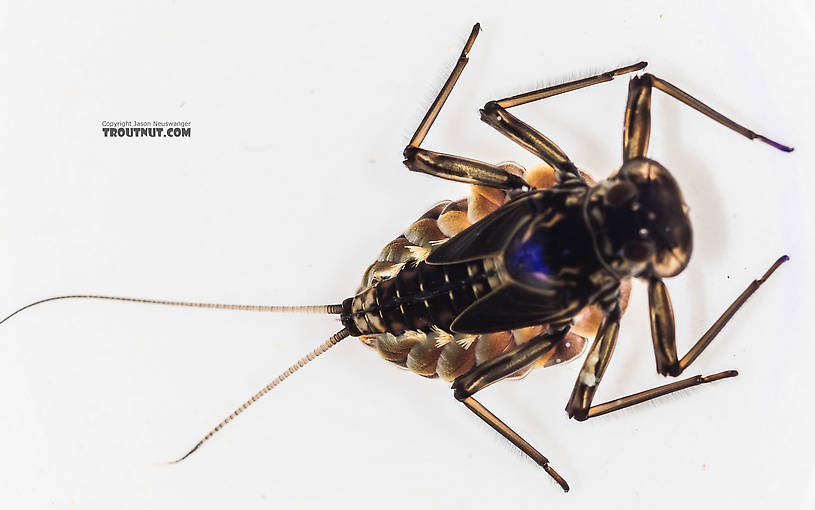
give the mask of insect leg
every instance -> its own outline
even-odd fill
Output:
[[[549,464],[548,459],[532,446],[518,434],[480,403],[472,397],[467,397],[461,401],[470,410],[522,451],[545,470],[561,487],[565,492],[569,492],[569,485]]]
[[[403,163],[412,171],[423,173],[450,180],[501,189],[520,189],[527,186],[526,182],[520,177],[492,164],[443,153],[435,152],[413,146],[407,146],[404,152],[405,159]]]
[[[700,355],[747,300],[772,274],[780,265],[790,259],[785,255],[778,259],[759,279],[753,281],[735,300],[703,335],[681,360],[678,360],[675,339],[675,324],[671,302],[667,289],[661,280],[654,278],[649,281],[649,303],[652,335],[658,373],[665,375],[678,376]]]
[[[571,323],[564,323],[557,325],[552,325],[547,331],[512,349],[504,354],[475,367],[455,380],[452,386],[455,398],[462,401],[484,388],[526,367],[555,347],[566,335],[571,327]]]
[[[650,83],[638,76],[634,76],[629,83],[629,90],[624,120],[623,157],[625,161],[639,157],[645,157],[647,152],[650,132],[650,111],[651,89]]]
[[[729,370],[708,376],[703,376],[699,375],[672,383],[657,387],[624,397],[619,398],[605,403],[592,406],[588,411],[586,418],[594,417],[606,414],[638,404],[670,393],[702,384],[715,381],[726,378],[737,376],[738,372],[735,370]]]
[[[616,302],[605,316],[599,327],[596,338],[589,351],[581,370],[566,408],[568,415],[582,421],[587,418],[594,395],[612,356],[619,332],[620,319],[621,315],[619,306]]]
[[[600,379],[608,363],[616,338],[619,325],[619,312],[612,310],[602,324],[596,340],[589,353],[566,409],[570,416],[581,421],[593,417],[609,413],[677,391],[702,384],[739,375],[736,370],[730,370],[707,376],[699,375],[592,406],[591,402]],[[654,342],[658,371],[665,375],[679,375],[704,350],[744,303],[788,257],[782,255],[762,277],[752,282],[680,361],[677,360],[674,331],[673,313],[667,291],[660,279],[652,279],[649,285],[649,300],[651,311],[652,337]]]
[[[647,62],[643,61],[594,76],[531,91],[495,101],[500,106],[504,108],[510,108],[583,88],[597,84],[607,82],[612,80],[617,76],[641,70],[647,66]]]
[[[598,415],[605,414],[673,392],[693,386],[737,375],[737,371],[729,371],[716,374],[706,377],[698,376],[641,392],[598,405],[592,406],[594,395],[611,358],[619,332],[620,311],[616,303],[607,314],[600,327],[595,341],[591,347],[574,388],[566,409],[569,416],[581,421]]]
[[[527,185],[522,179],[495,165],[442,153],[435,152],[420,148],[420,146],[451,92],[468,61],[468,55],[480,30],[480,24],[475,24],[458,60],[446,82],[430,107],[404,151],[404,163],[409,170],[424,173],[445,179],[503,189],[519,189]]]
[[[549,330],[506,353],[483,364],[456,379],[453,384],[454,396],[469,409],[522,451],[545,470],[566,491],[570,490],[568,484],[549,464],[549,460],[513,430],[472,397],[475,392],[524,368],[554,348],[566,335],[570,328],[570,323],[551,326]]]
[[[575,165],[557,145],[545,136],[527,124],[507,112],[509,108],[597,84],[613,80],[615,76],[637,71],[645,67],[647,62],[640,62],[635,64],[614,70],[595,76],[533,91],[502,99],[488,102],[481,111],[481,119],[512,140],[539,157],[552,166],[558,171],[562,180],[570,178],[582,181]]]
[[[643,80],[648,87],[653,86],[696,110],[728,128],[752,140],[757,139],[782,151],[787,152],[793,151],[793,148],[781,144],[754,132],[728,118],[677,87],[666,81],[653,75],[646,73],[639,80]]]
[[[420,146],[451,92],[468,61],[468,54],[474,44],[476,38],[481,29],[479,23],[476,23],[473,28],[457,61],[450,75],[432,104],[412,137],[408,147],[416,147]]]

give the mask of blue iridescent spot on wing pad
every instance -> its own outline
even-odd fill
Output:
[[[522,280],[528,280],[532,278],[545,279],[545,277],[551,275],[551,268],[545,258],[545,249],[543,241],[543,236],[534,234],[526,239],[519,240],[508,250],[506,258],[506,267],[513,276]]]

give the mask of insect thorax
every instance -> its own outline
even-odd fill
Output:
[[[453,322],[464,311],[495,290],[520,281],[528,288],[544,286],[544,292],[530,295],[533,300],[543,300],[548,316],[557,316],[558,320],[575,317],[575,330],[564,343],[538,362],[536,366],[561,363],[578,355],[585,344],[585,338],[577,335],[593,336],[602,315],[591,303],[619,283],[596,259],[582,212],[584,189],[555,189],[551,194],[541,190],[514,197],[513,201],[526,197],[542,198],[543,210],[518,225],[510,226],[512,235],[505,250],[491,256],[456,263],[428,264],[423,261],[436,246],[464,230],[469,224],[449,232],[454,219],[467,214],[467,201],[443,203],[425,214],[400,237],[388,244],[366,273],[360,293],[344,302],[342,320],[352,333],[377,350],[385,358],[426,376],[438,375],[450,381],[474,366],[503,353],[545,331],[548,322],[537,318],[516,324],[510,321],[507,326],[469,333],[454,332]],[[470,203],[482,200],[475,192],[469,199]],[[498,210],[496,205],[486,216]],[[626,301],[628,285],[623,290]]]

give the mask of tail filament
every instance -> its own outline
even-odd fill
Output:
[[[128,302],[171,306],[242,311],[288,313],[325,314],[341,314],[343,305],[305,305],[301,306],[277,305],[243,305],[176,301],[97,295],[65,295],[43,299],[29,304],[15,311],[1,320],[1,325],[12,317],[29,308],[51,301],[67,299],[91,299]]]
[[[180,458],[169,463],[174,464],[185,459],[197,450],[207,441],[231,421],[262,397],[294,373],[338,343],[338,342],[351,335],[348,329],[344,328],[291,366],[285,371],[255,394],[216,426],[199,441],[193,448]]]

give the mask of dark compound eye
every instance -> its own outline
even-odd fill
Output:
[[[612,207],[619,207],[627,203],[636,197],[638,193],[635,185],[629,181],[625,180],[622,180],[612,185],[606,192],[604,199],[605,204]]]

